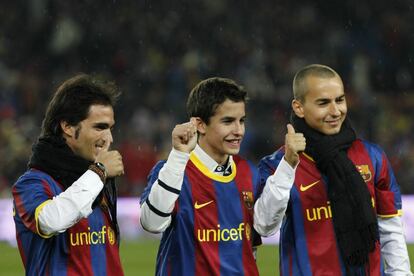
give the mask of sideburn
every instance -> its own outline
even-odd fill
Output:
[[[81,125],[80,125],[76,128],[75,133],[75,139],[78,139],[79,135],[80,135]]]

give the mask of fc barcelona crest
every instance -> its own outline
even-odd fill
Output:
[[[253,194],[251,191],[242,191],[242,197],[246,207],[249,209],[252,209],[254,205]]]
[[[365,182],[367,182],[371,180],[372,178],[372,174],[370,170],[368,165],[356,165],[357,170],[358,170]]]

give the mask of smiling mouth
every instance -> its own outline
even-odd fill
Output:
[[[340,125],[341,119],[336,119],[338,120],[334,120],[326,121],[324,122],[330,125],[337,126],[339,123]]]
[[[239,146],[241,142],[241,139],[228,139],[230,140],[225,140],[226,142],[234,146]]]
[[[104,149],[104,145],[106,144],[102,143],[100,144],[95,144],[95,148],[99,151],[103,149]]]

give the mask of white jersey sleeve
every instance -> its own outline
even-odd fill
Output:
[[[406,243],[403,232],[403,225],[400,216],[389,218],[378,218],[378,223],[380,236],[381,248],[381,254],[384,260],[385,264],[385,275],[405,275],[413,275],[410,269],[410,263],[408,255]]]
[[[190,154],[172,149],[166,162],[159,172],[158,179],[153,184],[146,200],[141,207],[141,216],[140,221],[143,228],[148,231],[154,233],[159,233],[164,231],[171,223],[171,213],[174,209],[175,203],[179,196],[183,181],[185,168],[190,156]]]
[[[273,175],[270,175],[266,181],[262,194],[256,202],[254,208],[254,229],[262,236],[269,236],[275,234],[279,229],[287,208],[291,188],[294,182],[295,174],[297,166],[293,169],[283,157]]]
[[[59,232],[63,232],[70,227],[77,223],[80,219],[88,217],[92,212],[92,204],[102,189],[104,184],[96,173],[88,169],[82,176],[63,192],[49,200],[46,201],[37,207],[36,212],[41,233],[47,237]]]

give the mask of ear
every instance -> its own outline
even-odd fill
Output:
[[[304,116],[303,104],[300,101],[296,99],[295,98],[292,102],[292,108],[294,112],[299,118],[303,118]]]
[[[195,119],[194,122],[196,126],[197,130],[197,132],[201,134],[205,134],[206,130],[206,123],[199,117],[192,117]]]
[[[65,121],[61,121],[60,124],[60,126],[62,130],[63,135],[67,137],[74,137],[75,135],[76,130],[75,126],[72,126]]]

